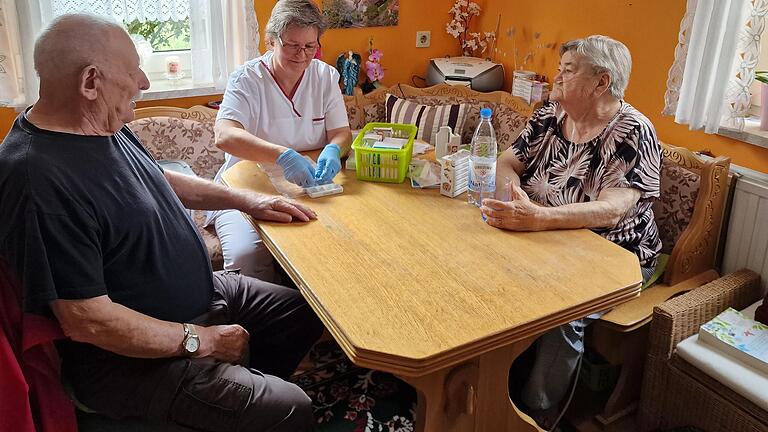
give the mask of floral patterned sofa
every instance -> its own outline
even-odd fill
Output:
[[[224,160],[224,152],[215,146],[213,127],[217,110],[199,106],[187,109],[171,107],[149,107],[135,110],[135,120],[128,124],[155,158],[159,160],[180,160],[187,163],[198,176],[212,180]],[[214,270],[223,269],[223,257],[220,243],[213,226],[204,227],[205,211],[193,211],[193,217],[209,252]]]

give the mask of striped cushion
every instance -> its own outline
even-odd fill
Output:
[[[469,108],[469,104],[439,105],[433,106],[417,104],[387,93],[385,102],[386,112],[386,122],[391,123],[413,124],[419,128],[416,138],[435,144],[435,137],[441,126],[450,126],[455,133],[461,133]]]

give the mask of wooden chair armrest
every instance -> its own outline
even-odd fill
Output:
[[[642,291],[639,296],[618,306],[606,314],[600,319],[599,323],[620,332],[630,332],[644,325],[650,321],[655,307],[675,296],[692,290],[718,278],[718,273],[714,270],[708,270],[677,284],[671,286],[661,283],[655,284]]]
[[[730,159],[722,156],[706,162],[699,161],[697,157],[685,149],[674,148],[668,147],[668,154],[690,154],[683,166],[690,169],[698,170],[701,177],[701,183],[691,219],[687,227],[677,240],[665,272],[664,281],[667,285],[673,286],[705,271],[715,267],[716,254],[721,231],[726,200],[728,193],[728,175],[730,163]]]

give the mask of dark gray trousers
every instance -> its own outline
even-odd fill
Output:
[[[92,410],[112,418],[132,417],[178,424],[202,431],[288,431],[292,432],[311,431],[314,424],[310,400],[300,388],[283,380],[289,376],[323,331],[322,324],[297,290],[268,283],[231,272],[214,273],[215,292],[210,312],[192,321],[199,325],[240,324],[250,333],[250,367],[234,365],[209,358],[138,359],[121,356],[101,350],[97,358],[77,359],[65,358],[63,370],[79,401]]]

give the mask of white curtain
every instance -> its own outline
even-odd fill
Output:
[[[686,15],[682,21],[675,61],[670,71],[664,113],[674,115],[676,122],[689,125],[692,130],[704,128],[707,133],[716,133],[721,125],[732,123],[734,116],[743,114],[737,100],[743,97],[745,91],[748,96],[748,80],[739,74],[739,68],[750,70],[753,76],[755,65],[750,58],[743,58],[743,41],[746,37],[748,19],[753,11],[753,0],[688,0]]]
[[[13,106],[22,103],[24,99],[22,84],[23,65],[21,58],[19,30],[17,24],[16,18],[17,14],[14,2],[10,1],[2,1],[0,4],[0,105]]]
[[[191,7],[190,19],[192,54],[192,74],[195,85],[203,85],[211,83],[219,90],[224,90],[230,73],[238,66],[258,55],[259,31],[253,0],[228,0],[220,1],[198,0],[189,0]]]
[[[0,19],[4,25],[0,29],[0,69],[5,69],[8,73],[0,72],[0,105],[22,108],[33,103],[38,97],[39,81],[33,65],[33,51],[35,38],[48,22],[62,13],[84,11],[101,14],[119,21],[126,19],[163,19],[190,18],[190,27],[193,85],[198,86],[213,86],[220,91],[225,88],[228,76],[237,66],[258,55],[259,32],[253,0],[0,0]]]

